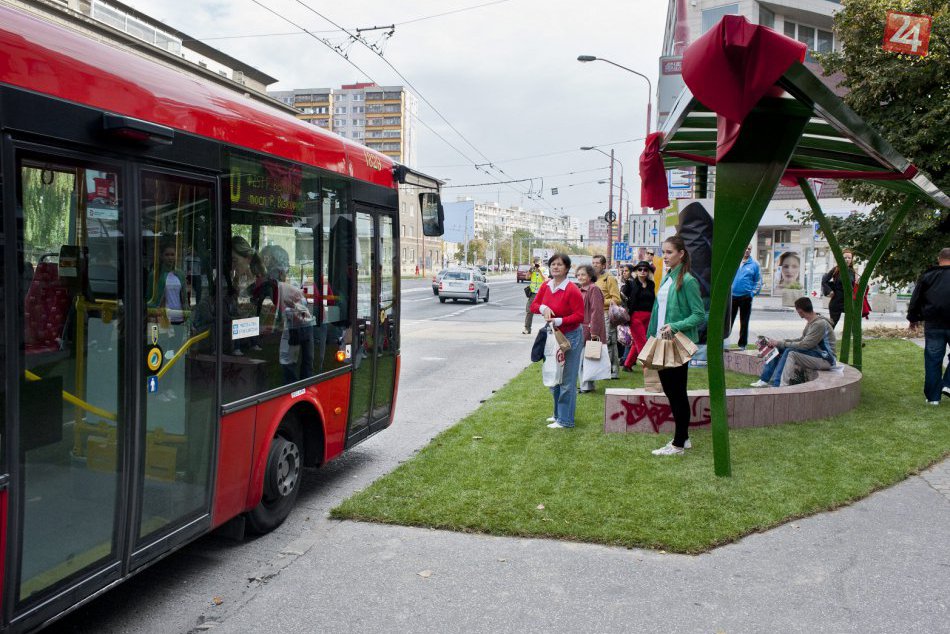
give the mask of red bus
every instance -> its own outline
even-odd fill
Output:
[[[425,235],[442,235],[438,182],[392,162],[388,157],[300,121],[277,107],[9,8],[0,8],[0,302],[0,391],[0,545],[1,631],[20,632],[39,628],[199,536],[231,520],[257,533],[272,530],[287,517],[298,493],[302,467],[318,467],[391,424],[399,371],[399,184],[408,183],[419,198]]]

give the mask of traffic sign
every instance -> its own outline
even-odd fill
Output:
[[[612,210],[610,210],[604,215],[604,219],[606,222],[611,224],[616,221],[617,218],[616,213]]]
[[[632,255],[632,250],[627,242],[615,242],[613,245],[612,259],[615,261],[627,261],[631,259]]]

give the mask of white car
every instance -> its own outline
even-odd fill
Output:
[[[443,276],[438,289],[439,302],[444,303],[448,299],[455,301],[466,298],[474,304],[481,298],[484,302],[489,302],[489,287],[485,277],[480,271],[466,270],[449,270]]]

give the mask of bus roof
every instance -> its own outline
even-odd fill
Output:
[[[393,161],[385,155],[234,92],[143,57],[11,8],[0,7],[0,84],[6,84],[149,122],[252,150],[274,155],[394,189]]]

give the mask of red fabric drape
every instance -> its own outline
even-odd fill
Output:
[[[665,171],[659,149],[662,141],[662,132],[653,132],[646,138],[645,147],[640,157],[639,166],[639,171],[641,182],[641,206],[656,209],[662,209],[669,206],[668,191]]]
[[[719,115],[717,154],[718,161],[729,152],[737,137],[742,121],[757,103],[773,89],[775,83],[793,63],[803,61],[806,53],[805,45],[765,27],[751,24],[743,16],[725,16],[719,23],[689,46],[684,54],[682,77],[696,99]]]

